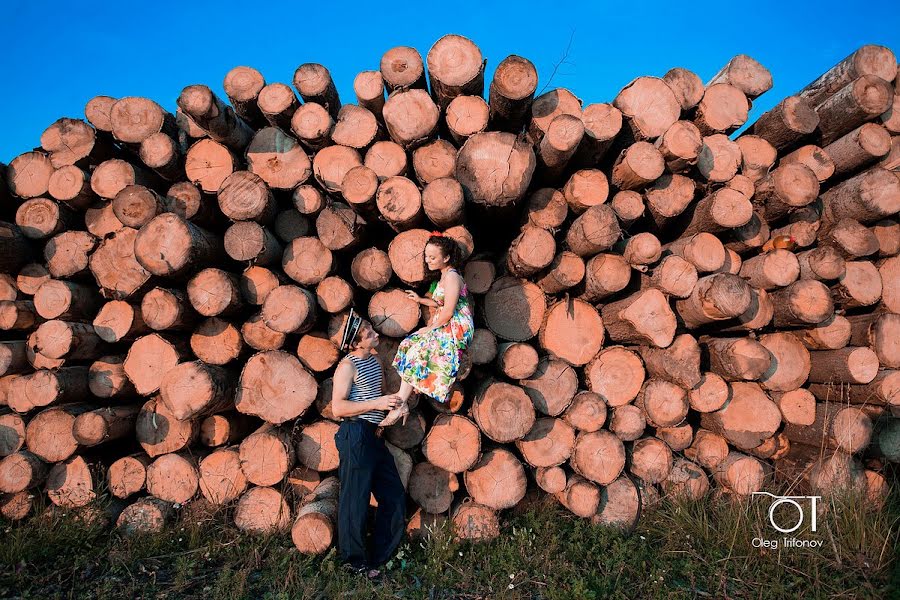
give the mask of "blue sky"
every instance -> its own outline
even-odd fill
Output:
[[[772,70],[775,87],[756,101],[750,120],[808,83],[863,43],[879,43],[900,52],[900,35],[895,2],[872,0],[862,12],[846,2],[662,2],[647,0],[643,2],[412,2],[227,2],[203,3],[158,1],[153,3],[106,2],[76,3],[4,0],[0,30],[0,59],[6,92],[0,95],[0,114],[5,122],[0,143],[0,162],[38,146],[42,130],[61,116],[83,118],[83,106],[92,95],[146,95],[174,112],[177,95],[186,84],[206,83],[224,98],[222,81],[229,68],[241,64],[257,67],[269,82],[290,82],[295,68],[303,62],[321,62],[331,70],[343,102],[353,102],[352,79],[361,70],[377,69],[382,52],[396,45],[414,46],[424,55],[441,34],[459,33],[478,43],[488,61],[486,80],[503,57],[513,53],[528,57],[537,65],[542,89],[570,43],[568,56],[553,78],[550,87],[568,87],[586,103],[612,100],[619,89],[638,75],[662,75],[675,65],[693,70],[706,81],[734,54],[747,53]]]

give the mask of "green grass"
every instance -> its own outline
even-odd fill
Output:
[[[242,534],[230,525],[228,510],[210,514],[185,512],[165,533],[127,538],[66,514],[14,524],[0,522],[0,597],[45,598],[200,598],[218,600],[245,598],[747,598],[900,598],[900,575],[897,564],[900,505],[896,488],[884,510],[866,510],[866,499],[846,496],[831,502],[819,519],[817,532],[792,533],[798,538],[824,540],[821,548],[765,550],[752,547],[753,537],[781,537],[767,527],[765,501],[710,499],[691,502],[669,502],[645,514],[633,532],[594,526],[547,501],[505,518],[501,537],[491,542],[478,544],[456,542],[446,531],[437,531],[429,542],[406,542],[390,564],[387,578],[377,585],[341,571],[334,550],[323,557],[304,557],[294,550],[287,535],[256,537]]]

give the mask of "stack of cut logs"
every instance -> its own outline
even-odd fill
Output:
[[[203,84],[187,86],[173,115],[149,98],[96,96],[87,103],[84,120],[63,117],[44,130],[38,149],[17,156],[5,170],[0,229],[0,509],[7,519],[25,518],[40,492],[61,508],[87,507],[102,493],[128,501],[116,520],[127,531],[160,529],[180,507],[228,505],[242,531],[289,531],[299,551],[319,554],[334,544],[338,465],[330,377],[340,357],[336,344],[350,305],[367,314],[379,333],[389,392],[400,386],[390,363],[401,339],[430,318],[402,289],[427,289],[422,250],[432,230],[442,230],[463,248],[465,278],[476,308],[476,332],[448,405],[420,397],[408,421],[383,431],[410,497],[410,533],[451,518],[458,536],[475,539],[498,535],[498,513],[549,493],[576,515],[604,524],[630,525],[663,495],[722,493],[742,498],[778,479],[817,495],[848,486],[866,491],[875,505],[884,499],[900,449],[900,88],[896,56],[885,47],[863,46],[795,95],[786,98],[734,139],[754,100],[773,86],[770,72],[747,55],[736,56],[706,84],[683,67],[632,81],[609,103],[585,104],[566,88],[540,93],[534,64],[513,54],[498,64],[485,90],[485,62],[479,48],[463,36],[446,35],[423,57],[413,48],[396,46],[354,80],[355,104],[342,103],[324,65],[302,64],[290,84],[268,82],[252,67],[236,67],[223,80],[228,103]]]

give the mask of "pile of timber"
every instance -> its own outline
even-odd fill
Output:
[[[431,316],[401,292],[428,284],[422,249],[433,229],[455,238],[465,254],[464,274],[475,304],[477,329],[449,404],[419,399],[407,423],[383,431],[409,496],[411,534],[450,518],[459,536],[478,540],[499,535],[499,514],[545,492],[575,514],[602,524],[628,526],[663,496],[714,492],[742,498],[777,478],[816,494],[853,486],[880,503],[887,493],[887,470],[900,459],[900,106],[897,60],[888,48],[865,45],[737,135],[754,100],[773,86],[770,72],[747,55],[733,58],[706,84],[686,68],[633,80],[609,103],[585,104],[568,88],[537,93],[538,74],[529,60],[512,54],[497,65],[486,91],[483,53],[468,38],[447,34],[423,57],[412,47],[393,48],[354,80],[355,103],[342,103],[328,69],[316,63],[301,64],[291,83],[267,82],[255,68],[236,67],[223,80],[228,102],[203,84],[183,89],[174,115],[149,98],[96,96],[85,107],[86,120],[63,117],[45,129],[38,148],[18,156],[6,168],[0,209],[0,511],[6,519],[25,519],[41,492],[57,507],[87,507],[102,493],[127,501],[116,522],[127,531],[159,530],[186,504],[230,505],[240,530],[289,532],[300,552],[321,554],[333,544],[338,489],[330,377],[340,357],[335,345],[350,305],[365,313],[379,332],[391,391],[400,385],[389,365],[400,340]]]

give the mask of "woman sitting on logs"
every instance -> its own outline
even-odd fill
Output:
[[[457,269],[460,262],[461,252],[455,241],[439,232],[433,232],[424,249],[424,262],[430,273],[440,272],[440,278],[432,283],[427,297],[421,297],[413,291],[406,292],[409,297],[419,303],[439,309],[433,316],[429,325],[421,328],[408,336],[401,342],[393,362],[394,367],[400,376],[399,405],[389,413],[381,425],[388,426],[401,419],[405,420],[409,412],[408,401],[414,390],[426,394],[441,403],[447,402],[460,367],[460,353],[467,348],[473,337],[474,325],[471,299],[464,279]]]
[[[343,331],[340,351],[350,351],[337,367],[333,379],[332,412],[343,421],[334,437],[340,460],[339,464],[338,545],[342,561],[351,570],[373,578],[380,576],[379,568],[392,554],[401,541],[405,528],[405,491],[392,456],[379,434],[378,425],[398,402],[396,395],[383,395],[383,367],[375,352],[379,338],[373,327],[351,309]],[[366,528],[370,494],[379,502],[375,518],[372,553],[366,550]]]

